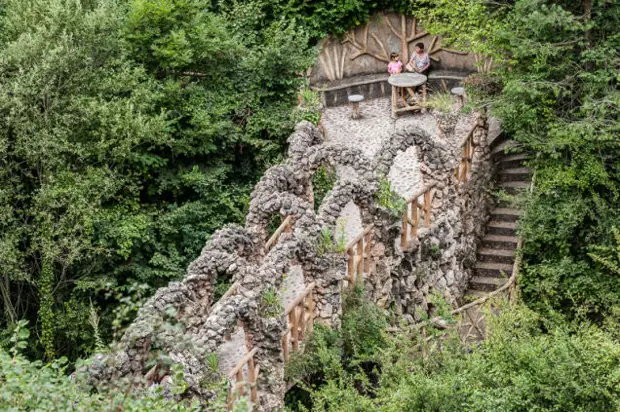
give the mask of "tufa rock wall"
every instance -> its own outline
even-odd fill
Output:
[[[393,304],[407,318],[417,319],[422,311],[430,311],[429,296],[432,290],[438,290],[453,301],[463,295],[475,257],[475,249],[488,213],[488,197],[485,190],[490,182],[490,166],[486,140],[487,128],[483,117],[475,138],[479,142],[469,185],[459,186],[453,175],[460,153],[444,141],[435,139],[420,129],[411,126],[397,131],[386,142],[374,159],[367,159],[359,149],[324,143],[319,130],[307,122],[300,123],[289,139],[288,161],[268,170],[253,190],[245,226],[229,225],[213,234],[198,258],[189,265],[185,279],[162,288],[141,308],[114,351],[105,355],[98,355],[88,369],[89,380],[96,385],[128,376],[143,378],[155,352],[165,353],[173,363],[180,365],[189,388],[185,396],[195,397],[207,402],[214,399],[222,388],[212,384],[218,381],[217,374],[207,366],[206,358],[217,350],[237,328],[243,328],[247,349],[258,348],[255,359],[261,370],[258,381],[259,409],[264,410],[282,409],[285,390],[282,339],[288,328],[283,309],[274,314],[265,307],[264,293],[272,290],[281,297],[283,278],[295,267],[301,267],[305,286],[315,281],[313,299],[316,304],[313,319],[338,329],[342,310],[341,294],[346,266],[346,254],[320,248],[321,230],[326,227],[332,229],[348,203],[353,202],[360,210],[363,228],[372,224],[371,273],[364,281],[369,299],[383,307]],[[420,233],[411,250],[400,250],[400,217],[378,204],[375,195],[379,187],[378,175],[386,176],[398,152],[416,145],[425,185],[437,181],[431,216],[433,225]],[[316,213],[313,206],[312,175],[321,165],[344,166],[353,171],[349,177],[341,176]],[[265,251],[269,221],[275,215],[294,217],[292,230],[281,235],[275,247]],[[237,287],[214,304],[215,285],[218,275],[231,276]]]

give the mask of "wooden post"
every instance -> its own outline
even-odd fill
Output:
[[[423,102],[421,111],[422,113],[426,113],[426,109],[425,105],[427,94],[427,89],[426,84],[423,84],[422,87],[422,102]]]
[[[431,199],[430,194],[431,196],[431,189],[428,189],[424,194],[424,210],[425,208],[424,215],[425,213],[424,219],[424,223],[425,227],[429,227],[431,222],[430,221]]]
[[[349,282],[349,287],[351,286],[352,278],[353,280],[354,264],[354,254],[352,248],[351,248],[347,250],[348,259],[347,264],[347,275]]]
[[[308,331],[311,333],[313,330],[314,316],[313,297],[313,293],[311,292],[307,297],[307,302],[309,314],[310,318],[309,319]]]
[[[407,230],[408,232],[407,219],[408,212],[407,209],[404,213],[402,220],[401,244],[401,248],[405,248],[407,244]]]
[[[418,226],[419,217],[418,214],[418,202],[417,197],[411,204],[411,220],[413,227],[412,232],[412,236],[417,236]]]
[[[364,260],[364,273],[369,274],[370,272],[370,262],[371,244],[372,232],[369,231],[366,235],[365,243]]]
[[[289,358],[288,351],[288,341],[287,343],[288,329],[282,337],[282,345],[283,349],[284,359],[286,362]]]
[[[394,119],[396,118],[396,114],[397,96],[397,90],[395,86],[391,86],[392,88],[392,118]]]
[[[302,342],[304,338],[305,322],[304,304],[303,299],[299,304],[299,319],[300,329],[299,338]]]
[[[237,371],[236,376],[236,382],[239,383],[243,382],[243,375],[242,368],[241,368]],[[243,396],[245,393],[243,386],[240,386],[239,392],[239,396]]]
[[[357,256],[358,258],[356,270],[356,281],[358,276],[362,273],[363,269],[363,237],[358,241],[357,246]]]
[[[296,308],[294,308],[289,315],[289,319],[293,320],[292,321],[292,328],[291,333],[292,337],[291,338],[292,342],[293,352],[297,351],[299,347],[299,341],[298,343],[299,336],[298,319],[296,315]]]
[[[257,390],[256,383],[255,366],[254,357],[252,357],[249,361],[248,366],[248,370],[250,386],[251,400],[254,404],[256,402],[257,398]]]

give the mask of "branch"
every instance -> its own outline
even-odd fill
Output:
[[[389,15],[385,14],[384,15],[386,24],[387,24],[394,35],[400,39],[402,39],[402,35],[397,32],[394,28],[389,18]]]
[[[383,44],[378,38],[375,33],[372,33],[371,36],[378,44],[381,49],[386,57],[387,62],[389,62],[390,61],[389,56],[390,56]]]

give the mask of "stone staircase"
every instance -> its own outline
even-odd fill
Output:
[[[477,263],[466,294],[471,299],[477,299],[499,288],[507,282],[512,273],[516,256],[518,240],[517,221],[524,212],[509,202],[502,199],[492,211],[489,220],[486,225],[486,233],[477,252]],[[493,158],[495,162],[497,187],[510,195],[514,195],[527,188],[531,180],[531,171],[523,164],[527,157],[524,153],[515,154],[505,153],[505,149],[516,147],[515,141],[504,140],[492,147]]]

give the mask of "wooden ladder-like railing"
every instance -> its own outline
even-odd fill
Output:
[[[282,345],[285,361],[290,358],[290,354],[300,350],[300,343],[304,340],[306,333],[312,331],[314,318],[314,309],[313,292],[316,284],[312,281],[294,301],[289,304],[285,311],[288,321],[288,325],[286,331],[282,337]]]
[[[481,127],[485,127],[487,115],[487,109],[484,107],[480,117],[476,120],[476,124],[472,128],[467,135],[462,141],[460,146],[461,152],[461,158],[455,170],[455,177],[459,183],[467,183],[468,179],[468,175],[471,170],[475,151],[474,134],[477,129]]]
[[[282,233],[289,232],[292,230],[293,222],[294,224],[294,219],[292,215],[290,215],[285,218],[277,229],[269,239],[266,243],[264,248],[265,252],[269,252],[278,242]]]
[[[258,400],[257,387],[257,382],[259,374],[260,366],[256,364],[254,357],[258,351],[258,348],[254,348],[248,352],[243,359],[238,362],[228,375],[229,379],[236,381],[229,389],[227,400],[228,409],[232,410],[235,402],[240,398],[245,395],[247,390],[249,393],[249,399],[252,404],[256,405]],[[247,380],[244,375],[244,369],[247,365]]]
[[[462,183],[466,183],[468,180],[468,175],[471,169],[475,148],[474,140],[473,139],[475,130],[480,126],[477,123],[470,131],[461,144],[462,155],[460,161],[455,170],[455,176],[458,182]]]
[[[436,186],[436,182],[422,189],[407,200],[407,206],[402,216],[401,248],[404,250],[407,246],[410,240],[417,236],[418,229],[420,221],[423,217],[424,227],[430,227],[431,221],[432,189]],[[418,200],[420,196],[424,196],[422,203]]]
[[[371,248],[373,223],[365,228],[362,232],[348,243],[345,248],[347,257],[347,273],[346,280],[349,287],[353,286],[363,274],[370,274],[371,266],[371,260],[370,256]]]

